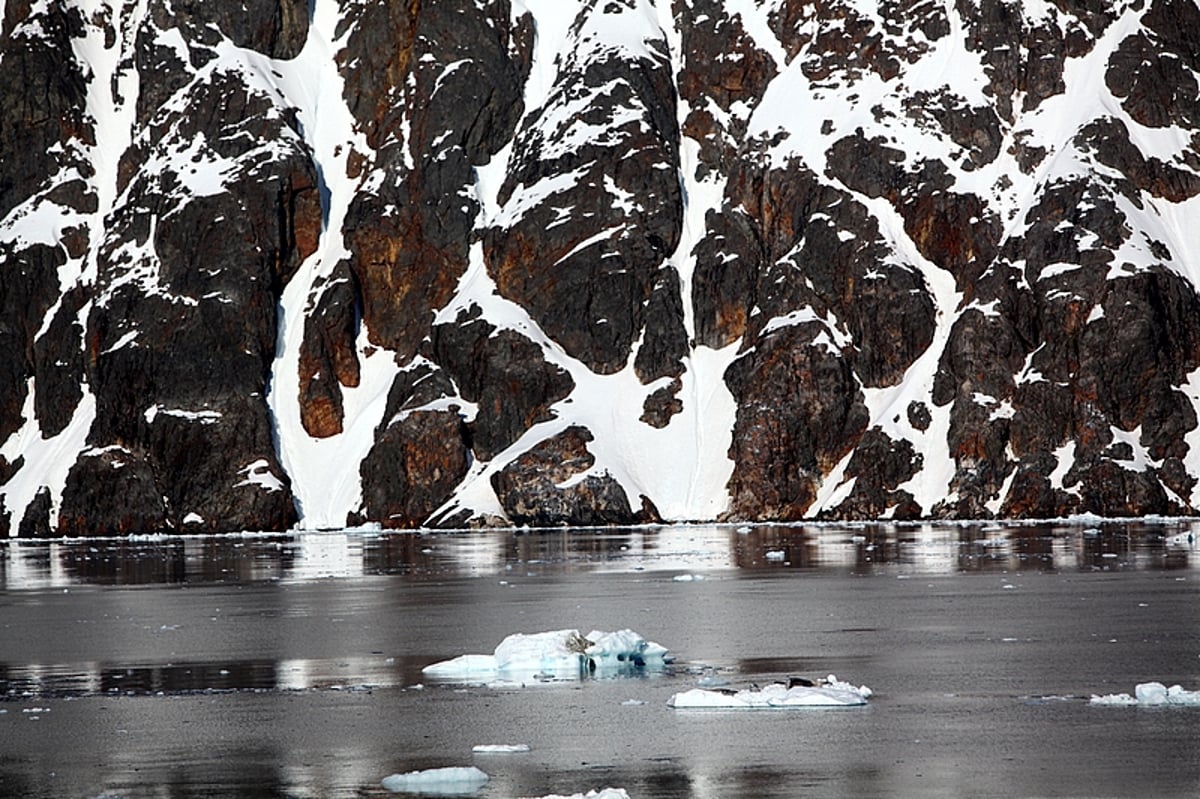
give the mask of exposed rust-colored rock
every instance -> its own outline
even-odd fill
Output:
[[[405,414],[388,425],[377,438],[376,443],[362,465],[364,520],[377,522],[387,528],[419,528],[449,497],[466,472],[471,460],[464,426],[458,413],[451,411],[433,411],[417,410]]]
[[[730,515],[739,519],[794,520],[802,518],[816,497],[822,479],[855,444],[869,422],[857,382],[846,360],[820,341],[827,332],[821,324],[811,323],[786,327],[759,338],[754,349],[735,361],[726,377],[739,407],[730,454],[736,465],[729,486],[733,501]]]
[[[492,485],[509,519],[517,525],[534,527],[627,525],[642,521],[641,514],[635,514],[623,489],[611,475],[588,472],[596,461],[586,446],[594,438],[586,429],[571,426],[558,435],[548,439],[514,460],[492,477]]]
[[[305,430],[313,437],[324,438],[341,433],[343,426],[343,408],[341,387],[356,387],[360,380],[360,367],[356,346],[358,322],[358,295],[353,275],[344,262],[340,262],[329,280],[318,287],[319,295],[305,320],[305,330],[299,358],[299,397],[301,421]]]

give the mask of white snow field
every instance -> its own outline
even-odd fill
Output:
[[[457,796],[473,794],[489,781],[489,776],[477,767],[445,767],[390,775],[382,780],[382,787],[394,793],[407,793],[440,796]]]
[[[1103,695],[1093,695],[1090,700],[1090,704],[1114,706],[1189,706],[1200,707],[1200,691],[1187,691],[1177,684],[1168,688],[1160,682],[1148,682],[1137,684],[1134,696],[1126,693]]]
[[[507,637],[498,645],[492,655],[467,654],[425,667],[422,673],[431,678],[453,682],[521,683],[528,681],[576,680],[589,675],[612,676],[645,669],[662,670],[671,659],[667,649],[628,629],[612,632],[591,631],[585,638],[574,628],[530,634],[514,634]]]
[[[872,692],[869,688],[838,680],[835,675],[829,675],[822,684],[811,686],[798,685],[790,687],[781,683],[774,683],[759,689],[746,689],[735,692],[698,688],[675,694],[668,700],[668,705],[677,709],[725,709],[746,710],[865,705]]]

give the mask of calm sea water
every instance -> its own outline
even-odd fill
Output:
[[[476,765],[492,776],[479,797],[522,797],[622,786],[634,797],[776,797],[1195,796],[1200,794],[1200,708],[1115,708],[1089,705],[1089,695],[1128,692],[1150,679],[1200,691],[1200,560],[1193,523],[1063,525],[670,527],[628,530],[434,534],[322,533],[276,536],[0,544],[0,797],[365,797],[390,795],[379,784],[387,774],[441,766]],[[506,634],[568,628],[633,629],[671,649],[678,659],[666,673],[505,689],[427,683],[421,667],[463,653],[489,653]],[[666,700],[706,676],[740,687],[790,677],[833,674],[876,692],[865,708],[753,712],[675,711]],[[528,754],[475,755],[478,744],[528,744]]]

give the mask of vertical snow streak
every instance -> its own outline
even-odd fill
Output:
[[[535,21],[535,40],[531,70],[525,92],[525,117],[543,106],[553,89],[559,65],[558,54],[567,50],[561,46],[567,42],[569,29],[583,6],[582,0],[513,0],[511,11],[514,20],[525,11],[531,13]]]
[[[397,367],[384,351],[367,358],[366,328],[361,329],[355,346],[362,363],[359,387],[343,388],[344,432],[326,439],[312,439],[300,422],[299,363],[306,313],[319,297],[318,281],[325,281],[339,261],[349,256],[343,237],[343,224],[352,199],[361,182],[347,177],[347,160],[351,151],[370,152],[344,100],[344,85],[335,56],[340,43],[333,38],[340,12],[337,0],[315,0],[305,48],[292,61],[273,60],[249,51],[243,51],[248,63],[258,64],[262,76],[276,75],[282,101],[297,108],[301,132],[317,169],[324,224],[317,248],[284,289],[279,308],[279,334],[268,399],[280,461],[290,477],[302,529],[343,528],[348,512],[357,508],[361,497],[360,464],[374,443],[374,430],[382,416]]]
[[[680,462],[674,465],[675,470],[685,466],[690,471],[685,492],[659,507],[665,515],[671,515],[666,508],[674,507],[679,519],[714,518],[728,509],[730,500],[727,486],[735,467],[729,453],[737,410],[735,401],[724,382],[724,373],[738,352],[736,343],[717,353],[702,347],[693,349],[687,358],[682,391],[684,411],[667,428],[684,427]],[[695,247],[707,234],[706,218],[709,211],[722,208],[727,177],[714,170],[703,180],[697,180],[700,154],[700,143],[683,135],[684,124],[693,109],[678,89],[680,75],[687,67],[680,21],[672,14],[673,0],[654,0],[660,27],[666,38],[671,58],[672,78],[676,86],[677,118],[680,141],[678,169],[683,201],[683,224],[679,244],[668,260],[679,276],[685,330],[692,341],[695,336],[693,288],[696,262]]]
[[[104,221],[117,202],[118,169],[121,157],[133,140],[137,101],[140,90],[140,73],[132,64],[137,32],[146,16],[148,0],[105,2],[83,0],[80,4],[87,20],[86,37],[73,41],[76,58],[93,72],[87,88],[87,111],[94,121],[96,145],[92,148],[91,161],[96,173],[93,181],[99,202],[91,229],[93,244],[88,251],[84,279],[92,283],[96,278],[100,239],[105,232]],[[104,46],[106,30],[94,22],[108,19],[108,26],[115,34],[113,47]]]

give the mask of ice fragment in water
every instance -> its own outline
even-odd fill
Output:
[[[488,782],[489,776],[477,767],[447,767],[389,775],[382,780],[382,787],[395,793],[418,793],[423,795],[454,796],[472,795]]]
[[[556,793],[547,794],[545,797],[531,797],[528,799],[630,799],[629,794],[625,792],[625,788],[605,788],[600,791],[589,791],[586,793],[574,793],[570,794]]]
[[[1126,693],[1103,695],[1105,696],[1093,695],[1090,700],[1091,704],[1123,706],[1158,706],[1165,705],[1188,706],[1200,706],[1200,691],[1187,691],[1179,685],[1173,685],[1169,688],[1159,682],[1148,682],[1137,685],[1133,696]]]
[[[531,751],[530,746],[526,744],[487,744],[474,746],[472,751],[477,754],[503,754],[526,753]]]
[[[504,639],[496,648],[493,655],[464,655],[425,667],[422,672],[429,677],[450,681],[486,681],[518,682],[535,679],[578,679],[590,675],[615,675],[647,669],[660,670],[671,660],[667,649],[628,629],[614,632],[591,631],[586,637],[572,629],[530,634],[513,634]]]
[[[838,680],[835,675],[830,675],[822,683],[811,685],[774,683],[765,687],[735,691],[729,690],[713,690],[698,688],[675,694],[668,700],[668,705],[677,709],[783,709],[803,707],[842,706],[865,705],[872,692],[865,686],[858,686]]]

